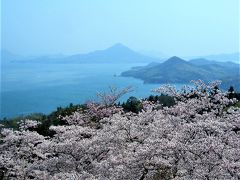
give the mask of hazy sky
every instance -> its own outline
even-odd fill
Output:
[[[174,55],[187,56],[234,52],[239,51],[239,0],[1,0],[1,20],[2,48],[6,49],[17,54],[28,55],[53,54],[57,53],[70,54],[87,52],[98,49],[103,49],[119,42],[135,50],[158,51],[170,55]]]

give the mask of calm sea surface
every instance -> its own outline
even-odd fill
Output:
[[[132,85],[135,91],[124,96],[121,100],[126,100],[129,96],[142,97],[146,97],[151,94],[151,90],[159,86],[161,84],[144,84],[143,81],[137,79],[126,77],[120,77],[121,72],[129,69],[134,66],[146,65],[144,64],[10,64],[2,67],[1,90],[1,110],[0,117],[13,117],[15,116],[38,112],[45,113],[49,113],[60,106],[66,106],[70,103],[83,103],[89,100],[96,100],[96,92],[103,91],[107,91],[109,86],[114,86],[121,88]],[[182,86],[179,84],[175,86]]]

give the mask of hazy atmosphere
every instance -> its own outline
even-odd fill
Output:
[[[166,55],[191,56],[239,52],[239,0],[169,0],[165,1],[161,0],[123,0],[119,1],[103,0],[90,1],[86,0],[42,0],[38,1],[26,0],[1,0],[2,48],[16,54],[29,55],[71,54],[88,52],[109,47],[116,43],[121,43],[135,50],[157,56]]]
[[[239,32],[240,0],[1,0],[0,119],[0,179],[49,180],[221,180],[240,180],[240,67]]]
[[[112,85],[121,88],[133,86],[134,92],[129,93],[121,101],[126,100],[131,96],[143,98],[151,94],[153,89],[165,83],[175,84],[179,88],[193,80],[200,79],[207,82],[214,80],[222,80],[220,87],[226,90],[231,86],[240,91],[239,48],[239,0],[170,0],[166,1],[160,0],[130,0],[113,1],[107,0],[97,0],[93,1],[83,0],[1,0],[1,109],[0,118],[11,117],[33,113],[49,113],[60,106],[66,106],[70,103],[84,103],[90,100],[96,100],[96,92],[105,91]]]

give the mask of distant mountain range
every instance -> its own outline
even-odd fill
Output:
[[[162,54],[163,53],[157,55],[152,52],[141,51],[140,53],[129,48],[120,43],[118,43],[108,48],[103,50],[99,50],[84,54],[78,54],[66,56],[59,54],[55,55],[33,56],[27,57],[16,55],[12,53],[5,50],[1,50],[1,62],[6,63],[14,63],[18,62],[25,63],[145,63],[158,62],[162,62],[167,59],[167,56]],[[240,63],[239,53],[234,53],[230,54],[225,54],[205,56],[199,57],[194,57],[199,59],[204,58],[204,59],[213,60],[221,62],[232,61],[230,62]]]
[[[30,62],[28,63],[35,62],[43,62],[54,59],[61,59],[66,56],[59,54],[52,55],[38,56],[25,56],[17,55],[6,50],[2,49],[0,59],[2,64],[17,63],[25,63]]]
[[[128,76],[136,78],[141,79],[146,83],[188,83],[192,80],[196,79],[200,79],[206,81],[206,82],[214,80],[222,80],[223,84],[222,87],[226,87],[232,85],[240,90],[240,65],[232,62],[220,62],[212,61],[204,59],[195,59],[188,61],[186,61],[178,57],[174,56],[162,63],[152,63],[146,66],[132,68],[131,70],[123,72],[121,75],[124,76]]]
[[[81,62],[100,63],[147,63],[155,61],[159,62],[160,60],[161,59],[154,58],[147,56],[141,54],[132,50],[125,46],[119,43],[113,46],[108,48],[104,50],[100,50],[96,51],[86,54],[80,54],[71,56],[66,58],[65,60],[68,62],[77,63]]]
[[[129,48],[119,43],[114,45],[113,46],[103,50],[99,50],[85,54],[79,54],[68,56],[63,57],[45,56],[23,60],[21,58],[21,63],[144,63],[157,62],[161,62],[161,59],[150,57],[137,52],[132,50]],[[12,54],[11,57],[9,53],[5,54],[7,56],[3,55],[4,58],[8,58],[8,62],[20,62],[19,58],[14,58]]]
[[[203,58],[207,59],[212,60],[223,62],[229,61],[233,62],[238,63],[240,64],[240,53],[238,52],[236,53],[224,54],[220,54],[212,55],[204,56]]]
[[[76,63],[74,64],[83,63],[85,64],[98,63],[148,63],[148,65],[143,67],[135,67],[128,71],[122,73],[122,76],[129,76],[141,79],[146,83],[187,83],[193,79],[201,79],[205,81],[209,81],[218,79],[222,80],[225,86],[232,85],[240,89],[239,53],[209,56],[208,55],[209,59],[204,58],[200,58],[194,59],[187,61],[175,56],[166,60],[147,56],[137,52],[119,43],[108,48],[103,50],[99,50],[85,54],[78,54],[69,56],[57,55],[33,57],[26,57],[15,55],[7,51],[1,50],[1,64],[3,65],[11,63],[39,63],[43,64],[54,63]],[[217,59],[220,61],[215,61],[212,59]]]
[[[181,58],[188,60],[194,59],[198,59],[202,58],[215,61],[224,62],[228,61],[229,62],[234,62],[240,64],[240,53],[238,52],[236,52],[234,53],[217,54],[209,55],[193,56],[189,56],[183,57]],[[141,53],[151,57],[160,58],[164,60],[166,60],[171,57],[171,56],[164,54],[158,51],[146,51],[142,50]]]

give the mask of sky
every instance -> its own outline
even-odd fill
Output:
[[[230,53],[239,51],[239,24],[240,9],[239,0],[1,0],[1,47],[16,54],[25,55],[67,54],[86,53],[92,51],[109,47],[116,43],[121,43],[137,51],[153,51],[169,55],[189,56],[215,54],[222,53]]]

